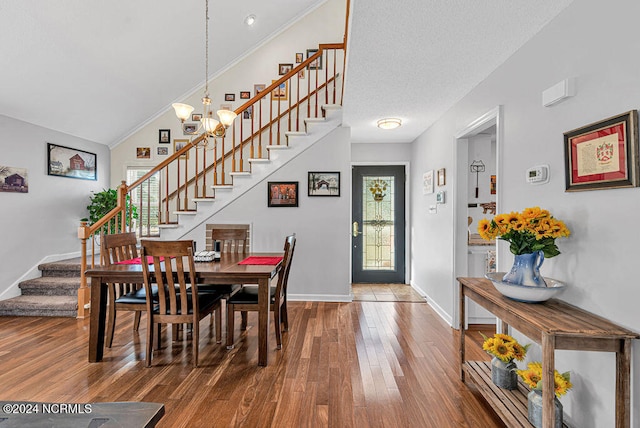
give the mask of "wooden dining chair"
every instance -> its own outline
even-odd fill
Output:
[[[236,254],[245,254],[249,252],[249,225],[213,225],[210,236],[211,240],[211,248],[216,249],[216,243],[219,244],[221,257],[225,254],[235,253]],[[200,292],[207,292],[211,291],[223,294],[223,298],[226,299],[242,288],[242,284],[201,284],[199,288]]]
[[[150,367],[152,358],[154,335],[157,341],[157,349],[160,349],[161,339],[161,324],[191,324],[192,331],[193,361],[194,368],[198,366],[199,341],[199,321],[210,314],[215,314],[216,322],[216,342],[221,343],[221,309],[220,300],[222,295],[218,293],[199,293],[195,274],[196,270],[193,255],[193,241],[189,240],[177,241],[163,241],[141,240],[141,257],[143,274],[147,299],[147,341],[146,366]],[[153,282],[157,284],[158,294],[157,305],[153,302],[150,289]],[[156,272],[163,272],[159,276]]]
[[[113,340],[117,311],[135,311],[133,327],[133,331],[138,331],[141,315],[142,312],[147,310],[146,301],[146,294],[142,283],[108,283],[108,305],[106,335],[106,347],[111,348]],[[126,260],[133,259],[138,257],[137,240],[135,232],[129,233],[122,233],[103,235],[101,241],[101,254],[102,262],[106,267]]]
[[[293,235],[286,236],[284,248],[284,254],[281,268],[278,275],[276,287],[270,287],[271,305],[271,309],[274,314],[274,322],[276,337],[277,349],[281,349],[282,345],[282,324],[284,324],[284,330],[288,332],[287,293],[287,284],[296,242],[296,237],[294,233]],[[227,299],[227,347],[232,347],[234,343],[234,324],[235,312],[258,311],[258,287],[253,285],[247,285]],[[242,320],[241,328],[246,330],[246,315]]]

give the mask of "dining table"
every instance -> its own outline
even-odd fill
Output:
[[[200,284],[257,284],[259,306],[258,337],[259,346],[258,355],[258,365],[266,367],[268,360],[268,350],[270,303],[270,282],[278,273],[282,265],[283,252],[257,253],[223,253],[219,261],[199,262],[195,263],[196,273],[196,281]],[[108,283],[127,283],[140,284],[144,283],[142,267],[139,263],[128,263],[108,266],[96,266],[86,271],[86,276],[91,278],[90,285],[90,318],[88,362],[99,362],[103,359],[107,305]],[[154,266],[150,266],[152,272]]]

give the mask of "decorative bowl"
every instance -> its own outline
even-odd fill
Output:
[[[490,280],[498,291],[505,296],[517,301],[529,303],[536,303],[543,302],[554,297],[566,288],[566,284],[551,278],[543,277],[548,287],[537,287],[520,285],[504,282],[502,279],[506,273],[504,272],[492,272],[485,275],[486,278]]]

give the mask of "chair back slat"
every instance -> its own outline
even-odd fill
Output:
[[[107,267],[115,263],[138,257],[137,244],[137,240],[135,232],[131,232],[129,233],[108,234],[102,236],[101,245],[101,250],[103,262]]]
[[[220,253],[245,253],[249,252],[249,229],[247,224],[247,227],[235,228],[215,228],[211,229],[211,237],[214,247],[217,240],[221,243],[220,248]]]

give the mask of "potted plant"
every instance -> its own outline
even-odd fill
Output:
[[[542,366],[540,362],[530,362],[525,370],[517,370],[518,375],[531,389],[528,395],[528,420],[537,428],[542,428]],[[563,424],[563,408],[558,398],[567,393],[573,386],[570,380],[570,372],[561,373],[556,370],[554,372],[554,392],[556,397],[554,398],[555,410],[555,428],[562,428]]]
[[[518,343],[513,337],[505,334],[496,334],[492,337],[488,337],[481,333],[484,339],[483,346],[483,350],[493,357],[491,363],[491,374],[493,383],[501,388],[512,390],[517,388],[517,376],[515,371],[517,368],[515,361],[523,361],[530,344],[523,346]]]
[[[117,190],[113,189],[104,189],[99,192],[92,192],[93,194],[90,198],[90,204],[86,207],[89,213],[89,217],[81,220],[88,221],[90,225],[97,222],[117,206],[118,200]],[[131,219],[138,219],[137,207],[130,202],[130,195],[126,195],[126,225],[131,227]],[[106,223],[102,230],[105,233],[115,233],[119,230],[120,222],[119,216],[115,221]]]

